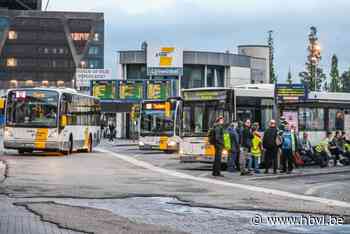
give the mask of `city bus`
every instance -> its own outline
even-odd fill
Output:
[[[100,142],[100,121],[101,107],[98,99],[90,96],[79,94],[75,90],[69,89],[39,88],[26,88],[24,89],[13,89],[8,91],[6,100],[5,111],[4,146],[5,149],[15,149],[21,154],[36,151],[57,151],[68,155],[74,151],[83,151],[90,152]]]
[[[179,133],[176,129],[176,126],[179,126],[175,117],[177,113],[178,102],[170,98],[167,100],[142,100],[141,105],[139,119],[139,148],[142,150],[146,149],[150,149],[161,150],[167,152],[178,152]]]
[[[179,115],[178,119],[181,119],[181,127],[180,132],[181,138],[179,150],[179,157],[182,162],[194,162],[213,163],[215,152],[214,146],[208,143],[208,131],[213,125],[217,117],[224,116],[226,128],[232,121],[243,121],[248,118],[255,122],[259,122],[261,132],[266,128],[267,122],[272,118],[272,114],[274,102],[274,90],[273,85],[248,85],[234,88],[235,89],[225,88],[200,88],[183,90],[182,93],[183,100],[179,106]],[[222,154],[222,162],[226,164],[228,157],[228,153],[225,149]]]
[[[280,115],[285,117],[287,121],[293,124],[297,129],[300,137],[302,137],[304,132],[308,133],[309,139],[312,145],[317,145],[326,135],[326,131],[345,131],[349,138],[350,130],[350,93],[316,92],[309,92],[307,100],[288,100],[280,102],[279,105]]]

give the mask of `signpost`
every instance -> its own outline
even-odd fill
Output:
[[[114,80],[104,80],[106,81],[99,80],[90,81],[92,82],[92,96],[94,96],[99,98],[102,100],[107,100],[116,99],[117,95],[116,94],[116,81]]]
[[[159,46],[161,47],[148,47],[147,52],[147,76],[183,76],[183,50],[179,48],[175,47],[165,47]]]
[[[118,94],[119,99],[135,100],[139,100],[143,99],[144,95],[144,90],[143,92],[144,86],[144,81],[140,80],[142,81],[133,80],[135,81],[128,80],[130,81],[123,80],[118,82]]]
[[[156,81],[150,80],[152,81],[147,81],[147,99],[166,99],[170,96],[171,90],[171,81]]]

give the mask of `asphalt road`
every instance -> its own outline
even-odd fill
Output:
[[[256,215],[263,217],[275,216],[330,215],[344,217],[344,221],[348,224],[350,215],[349,190],[350,168],[332,168],[321,171],[317,168],[309,169],[299,169],[290,176],[261,175],[252,177],[242,177],[224,172],[225,177],[217,179],[210,176],[210,165],[179,163],[175,155],[152,151],[140,151],[134,146],[115,147],[109,144],[103,144],[92,154],[74,154],[68,157],[41,154],[20,156],[12,152],[0,156],[0,160],[4,161],[7,167],[5,180],[0,185],[0,192],[10,203],[23,208],[28,212],[39,215],[43,221],[54,224],[65,230],[99,233],[121,233],[126,230],[130,233],[219,233],[323,233],[336,232],[350,233],[349,225],[336,226],[278,225],[253,225],[251,219]],[[140,230],[139,225],[147,227]]]

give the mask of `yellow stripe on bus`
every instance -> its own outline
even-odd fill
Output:
[[[164,136],[166,137],[162,136],[164,137],[160,137],[160,150],[167,150],[168,137]]]
[[[39,128],[37,131],[35,141],[35,148],[40,149],[44,149],[46,146],[46,142],[48,138],[48,130],[49,132],[48,128]]]

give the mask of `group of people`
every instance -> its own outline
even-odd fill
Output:
[[[350,164],[350,141],[347,140],[344,132],[337,131],[335,134],[329,132],[325,138],[315,147],[313,147],[306,132],[303,135],[302,139],[299,139],[295,125],[288,123],[282,116],[279,127],[274,119],[270,120],[268,127],[262,135],[259,131],[259,123],[252,123],[250,119],[245,120],[244,123],[231,123],[227,129],[224,123],[224,117],[218,117],[209,133],[214,136],[211,143],[215,148],[215,157],[213,167],[213,176],[221,176],[221,159],[222,153],[225,149],[224,134],[229,134],[230,144],[228,155],[227,168],[228,172],[234,172],[239,171],[242,176],[261,173],[260,168],[264,168],[264,173],[268,174],[271,167],[275,175],[279,168],[281,173],[291,173],[295,167],[305,164],[317,164],[323,167],[330,166],[332,161],[334,166],[346,164]]]

